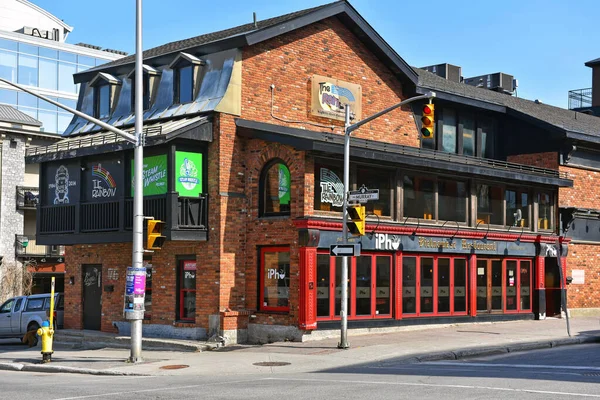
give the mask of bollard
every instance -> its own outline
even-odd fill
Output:
[[[42,348],[41,352],[42,356],[42,363],[47,363],[51,361],[51,357],[53,353],[52,347],[53,337],[54,330],[50,326],[49,321],[44,321],[41,328],[38,329],[37,333],[41,338],[42,344]]]

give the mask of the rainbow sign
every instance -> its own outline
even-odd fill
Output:
[[[99,164],[92,167],[92,175],[93,177],[97,177],[103,180],[109,187],[110,188],[115,188],[116,186],[114,179],[108,170],[102,167],[101,164]]]

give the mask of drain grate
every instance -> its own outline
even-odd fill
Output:
[[[171,370],[188,368],[190,366],[188,365],[166,365],[159,368],[160,369]]]
[[[258,363],[253,363],[253,365],[258,366],[272,367],[273,366],[286,366],[292,364],[289,362],[256,362]]]
[[[600,376],[600,372],[593,372],[591,373],[587,373],[581,375],[585,376]]]

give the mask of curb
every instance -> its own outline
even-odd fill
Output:
[[[97,370],[86,368],[69,367],[65,366],[49,365],[21,364],[22,363],[0,363],[0,370],[11,371],[36,372],[49,373],[71,373],[110,376],[152,376],[150,375],[131,372],[108,369],[104,370]]]

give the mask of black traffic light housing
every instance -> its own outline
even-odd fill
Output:
[[[422,113],[422,117],[421,119],[422,123],[421,134],[423,139],[434,139],[434,132],[435,128],[434,119],[435,107],[433,103],[428,103],[423,106]]]
[[[352,235],[357,236],[361,236],[365,235],[365,217],[366,219],[365,207],[361,205],[349,205],[347,208],[348,215],[350,219],[347,223],[348,230]]]
[[[156,250],[161,249],[167,237],[163,235],[162,232],[165,222],[159,220],[149,219],[148,221],[147,234],[147,249],[152,250]]]

